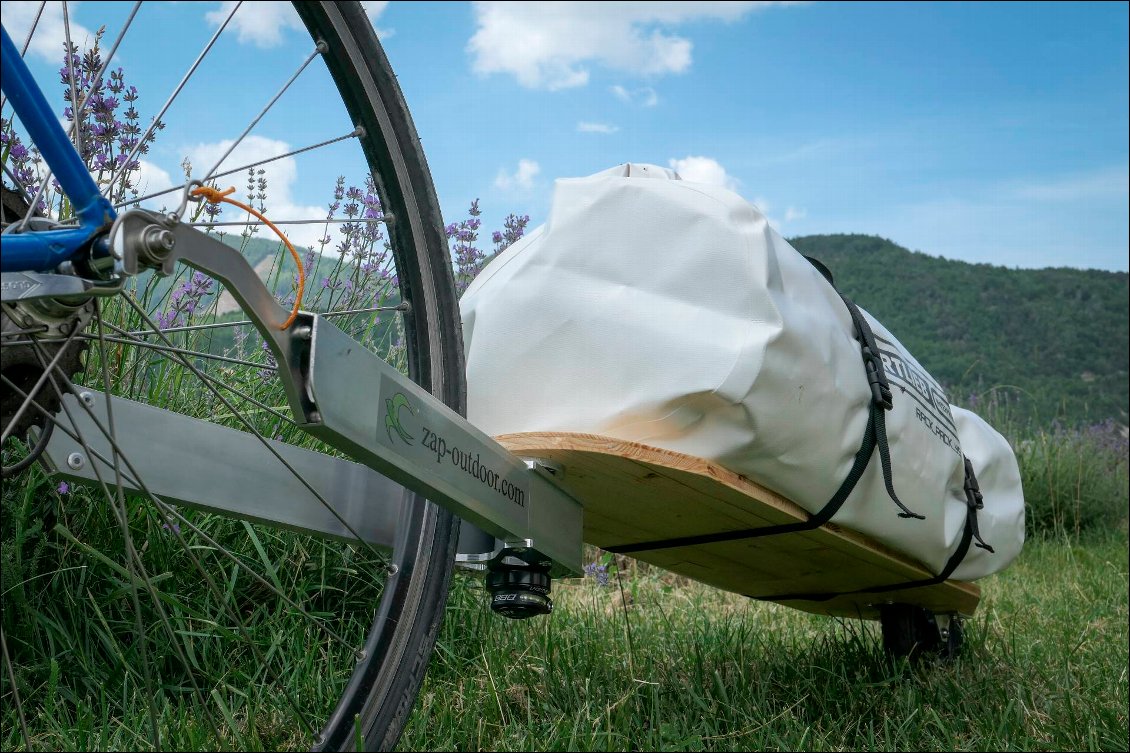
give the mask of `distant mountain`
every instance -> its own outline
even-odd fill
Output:
[[[1130,424],[1130,277],[1126,273],[1062,268],[1027,270],[955,261],[908,250],[888,240],[868,235],[813,235],[788,239],[798,251],[821,260],[832,271],[838,288],[881,321],[945,387],[952,403],[979,408],[994,395],[1007,401],[1013,418],[1047,424],[1056,419],[1070,426],[1112,419]],[[253,237],[243,245],[243,254],[277,292],[290,292],[294,270],[292,261],[275,238]],[[329,256],[319,258],[307,284],[312,293],[323,277],[332,276],[339,259]],[[222,239],[237,249],[243,240],[237,234]],[[172,282],[162,279],[157,301]],[[220,301],[221,313],[227,312],[227,295]],[[234,308],[225,318],[242,317]]]
[[[833,272],[837,287],[882,322],[947,389],[951,400],[960,406],[989,399],[991,389],[999,398],[1006,393],[1014,417],[1046,423],[1056,419],[1070,425],[1113,419],[1128,424],[1128,371],[1130,332],[1130,277],[1126,273],[1064,268],[1016,269],[955,261],[911,251],[883,238],[863,235],[814,235],[788,239],[798,251],[821,260]]]

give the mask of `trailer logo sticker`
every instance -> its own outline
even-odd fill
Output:
[[[922,370],[911,363],[895,344],[881,337],[875,336],[881,345],[880,352],[884,370],[894,387],[898,387],[902,393],[916,402],[915,415],[926,430],[950,450],[960,453],[960,446],[948,399],[939,384]]]
[[[404,443],[409,445],[413,444],[414,437],[406,431],[401,422],[400,413],[401,408],[407,408],[413,416],[418,414],[417,408],[413,406],[402,392],[397,392],[393,397],[385,399],[386,414],[384,423],[390,442],[394,431]]]
[[[462,429],[423,401],[409,397],[406,391],[386,375],[382,375],[380,396],[384,396],[383,419],[376,431],[377,440],[403,457],[422,464],[448,482],[472,495],[479,495],[485,492],[502,497],[519,509],[527,507],[529,496],[528,471],[523,463],[489,441],[483,441]],[[388,441],[380,439],[382,429]]]

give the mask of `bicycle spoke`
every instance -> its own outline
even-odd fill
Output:
[[[75,48],[72,42],[68,6],[67,0],[62,1],[62,10],[66,48],[68,79],[70,90],[70,98],[74,119],[73,124],[78,122],[80,110],[75,79],[74,62]],[[72,128],[72,134],[77,152],[82,157],[84,151],[82,147],[81,128]]]
[[[343,518],[325,498],[304,479],[298,471],[275,450],[261,433],[245,418],[234,407],[217,389],[209,384],[204,385],[243,423],[248,432],[254,435],[267,450],[323,505],[345,528],[357,541],[368,549],[374,556],[381,557],[376,549],[361,537],[348,521]],[[154,323],[139,304],[127,297],[122,298],[133,308],[151,328],[158,329]],[[200,370],[186,360],[182,364],[195,374],[203,382],[207,382],[200,375]],[[171,344],[168,338],[162,337],[167,342]]]
[[[228,612],[228,616],[242,629],[249,645],[261,665],[266,669],[267,663],[258,648],[250,638],[250,632],[243,621],[223,602],[219,591],[210,575],[203,567],[194,553],[184,540],[178,529],[173,532],[185,553],[189,555],[196,568],[204,578],[206,583],[218,604]],[[96,304],[95,317],[102,356],[100,360],[103,378],[104,393],[109,431],[107,438],[115,437],[109,374],[105,354],[106,350],[105,345],[106,340],[103,325],[101,301]],[[121,481],[122,477],[119,459],[124,456],[115,448],[113,452],[115,481],[123,511],[125,507]],[[298,705],[287,691],[284,695],[292,707],[312,734],[313,730],[298,710]],[[159,747],[156,736],[156,722],[154,717],[154,739],[155,747]]]
[[[117,37],[110,49],[103,64],[93,79],[90,88],[86,93],[82,100],[74,110],[75,116],[71,123],[70,131],[75,133],[77,139],[79,117],[84,112],[87,104],[101,82],[118,48],[134,19],[141,5],[141,0],[137,0]],[[82,153],[80,147],[78,152]]]
[[[139,570],[145,576],[145,570],[135,549],[129,526],[124,493],[122,485],[121,454],[115,449],[112,453],[115,491],[119,522],[130,556],[130,570],[131,574]],[[105,356],[106,351],[101,314],[101,301],[95,301],[95,317],[100,347],[100,356],[99,360],[103,379],[104,397],[107,402],[107,419],[109,426],[109,436],[116,436],[110,399],[110,385],[108,369]],[[147,668],[145,680],[150,701],[148,705],[151,729],[151,739],[154,749],[160,749],[160,739],[156,717],[155,700],[151,674]],[[143,664],[147,665],[148,637],[141,619],[139,598],[135,582],[131,591],[135,611],[135,627],[140,636],[140,650]],[[168,625],[171,640],[175,640],[175,635]],[[83,446],[90,452],[90,446],[83,442]],[[152,592],[152,586],[146,577],[147,585]],[[155,592],[152,597],[157,601]],[[105,486],[100,477],[99,482]]]
[[[110,720],[99,746],[212,747],[340,746],[345,735],[395,742],[404,720],[403,707],[416,695],[446,591],[450,515],[342,458],[349,455],[298,429],[270,351],[228,311],[226,286],[183,277],[184,268],[169,280],[141,278],[122,295],[99,300],[93,316],[21,302],[5,309],[5,422],[19,421],[21,437],[4,456],[59,467],[57,496],[35,468],[25,469],[26,495],[19,513],[42,534],[51,559],[28,571],[39,586],[28,591],[36,641],[6,622],[13,636],[6,670],[24,693],[23,746],[36,739],[70,741],[67,730],[51,721]],[[334,321],[398,368],[432,375],[428,388],[454,396],[461,373],[442,236],[431,231],[438,209],[404,102],[361,8],[351,3],[295,3],[295,26],[310,35],[288,39],[291,60],[251,85],[233,80],[217,62],[249,44],[239,1],[211,11],[162,9],[159,19],[206,24],[183,63],[148,42],[137,48],[123,39],[150,34],[136,1],[102,14],[125,21],[112,45],[101,46],[106,25],[88,25],[86,5],[43,3],[23,47],[42,44],[48,20],[69,54],[49,100],[72,109],[63,127],[81,158],[92,165],[99,191],[119,209],[179,201],[184,185],[139,186],[139,168],[158,176],[169,169],[164,120],[233,97],[259,109],[237,119],[207,118],[227,133],[200,134],[182,167],[212,182],[258,169],[258,200],[269,205],[268,186],[287,188],[293,169],[301,187],[290,205],[309,206],[311,178],[340,163],[362,165],[372,177],[355,186],[338,177],[347,210],[336,193],[324,210],[277,211],[288,235],[314,236],[307,276],[326,281],[297,303]],[[27,160],[4,164],[4,183],[19,193],[14,216],[27,199],[55,226],[76,227],[71,205],[32,142]],[[183,220],[226,220],[192,223],[224,239],[245,230],[242,249],[272,292],[294,299],[289,270],[251,222],[195,207]],[[117,104],[137,98],[118,67],[125,56],[171,75],[170,85],[146,115],[118,114]],[[318,135],[291,146],[275,139],[271,124],[312,106],[338,119]],[[399,279],[413,282],[420,319],[381,314],[411,310],[400,294]],[[16,709],[9,704],[4,739],[18,741]],[[388,506],[366,510],[359,490],[388,499]],[[66,656],[69,663],[51,697],[51,675]],[[51,227],[23,216],[17,221],[27,232]],[[308,657],[314,679],[297,669],[294,657]],[[23,145],[25,124],[16,122],[9,137]],[[88,51],[81,50],[86,26],[96,30]],[[185,132],[170,121],[168,134]],[[391,222],[412,220],[393,232]]]
[[[26,187],[20,182],[18,178],[8,167],[6,163],[2,165],[4,174],[12,181],[14,187],[29,204],[29,212],[31,207],[32,198],[31,194],[27,191]]]
[[[32,750],[22,703],[7,645],[6,637],[0,625],[0,645],[3,651],[3,661],[11,688],[13,694],[14,704],[17,710],[18,717],[25,748],[28,751]]]
[[[278,410],[269,406],[243,391],[204,372],[200,372],[199,377],[229,391],[244,399],[281,420],[290,424],[297,425],[292,416],[284,414]],[[120,338],[106,338],[112,341],[132,344],[142,347],[154,347],[176,355],[176,362],[185,366],[182,353],[191,353],[174,348],[170,349],[152,345],[133,336],[133,333],[125,332],[114,325],[106,323],[106,326],[131,336],[128,340]],[[260,368],[267,368],[251,363],[250,365]]]
[[[110,445],[114,454],[120,456],[126,467],[125,480],[132,484],[165,516],[171,516],[190,528],[215,550],[233,562],[259,583],[276,595],[314,626],[357,656],[357,650],[354,645],[300,605],[187,518],[174,506],[166,502],[148,488],[128,457],[103,423],[83,400],[79,399],[77,403]],[[46,420],[83,447],[90,457],[110,466],[112,461],[89,444],[82,435],[68,409],[63,409],[71,425],[69,427],[40,405],[34,402],[35,407]],[[27,394],[6,377],[0,374],[0,381],[28,400]],[[67,381],[67,392],[78,395],[81,388]],[[53,384],[61,401],[63,394],[58,385]],[[60,378],[66,376],[56,370]]]
[[[406,312],[410,310],[410,304],[403,302],[394,306],[382,306],[334,311],[325,312],[320,315],[325,317],[369,313],[384,311],[391,311]]]
[[[130,164],[157,127],[159,123],[209,52],[236,12],[242,4],[242,0],[238,0],[234,5],[229,13],[184,75],[149,126],[131,150],[128,156],[121,165],[128,172]],[[103,191],[103,195],[109,197],[112,192],[112,188],[117,177],[117,170],[113,170],[107,185]]]
[[[201,180],[205,183],[212,179],[215,173],[227,158],[239,145],[273,106],[283,95],[313,60],[324,51],[324,43],[319,42],[315,49],[307,57],[294,73],[272,98],[251,121],[240,135],[227,149]]]
[[[270,220],[275,225],[297,225],[320,224],[326,223],[331,224],[382,224],[394,222],[392,215],[386,215],[381,218],[358,218],[350,219],[346,218],[326,219],[276,220]],[[185,222],[184,224],[195,227],[244,226],[261,226],[267,224],[257,220],[247,220],[249,221],[205,222]]]
[[[43,0],[40,4],[21,49],[20,54],[21,59],[25,56],[33,37],[40,19],[47,4],[47,0]],[[2,111],[7,102],[7,96],[0,97],[0,111]]]
[[[350,133],[276,156],[237,167],[212,176],[213,180],[243,171],[330,145],[347,139],[363,136],[365,131],[358,126]],[[129,205],[133,205],[154,198],[183,190],[184,185],[177,185],[114,205],[115,210]]]
[[[142,336],[188,332],[219,328],[230,328],[253,325],[251,320],[240,320],[231,322],[218,322],[178,327],[169,327],[159,331],[147,330],[124,331],[107,323],[107,325],[124,335],[136,338]],[[320,312],[319,316],[328,317],[378,312],[385,311],[398,311],[405,312],[411,309],[407,302],[402,302],[394,306],[380,306],[334,311]],[[18,330],[13,334],[33,334],[44,330]]]
[[[68,349],[78,333],[80,328],[76,328],[67,337],[49,364],[44,368],[43,372],[30,392],[32,396],[36,395],[48,379],[51,370],[56,366]],[[16,425],[25,412],[28,406],[26,401],[17,411],[0,436],[0,442],[7,440]]]
[[[25,56],[33,37],[40,19],[47,3],[46,0],[43,0],[40,4],[39,8],[33,21],[23,45],[22,45],[20,54],[21,58]]]
[[[128,344],[143,348],[164,352],[176,353],[180,355],[246,366],[266,371],[276,371],[278,367],[263,363],[259,363],[206,352],[188,350],[174,346],[164,346],[135,339],[114,337],[108,336],[106,341],[121,344]],[[84,335],[82,339],[94,339],[89,335]]]

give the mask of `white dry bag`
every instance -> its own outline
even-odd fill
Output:
[[[1024,534],[1024,505],[1016,459],[1006,440],[973,413],[951,407],[941,387],[884,326],[856,308],[874,338],[862,337],[851,307],[817,268],[776,233],[756,208],[726,188],[680,180],[674,172],[650,165],[627,164],[584,178],[557,180],[549,220],[493,260],[466,291],[461,302],[467,363],[469,420],[491,435],[538,431],[585,432],[652,445],[712,460],[785,496],[812,513],[819,513],[840,490],[851,489],[830,519],[918,559],[935,573],[969,581],[1004,568],[1020,551]],[[880,386],[862,351],[869,341],[883,378]],[[861,469],[856,459],[871,432],[873,448]],[[875,406],[882,386],[890,390],[890,409]],[[965,456],[980,488],[971,491]],[[855,466],[857,481],[844,487]]]

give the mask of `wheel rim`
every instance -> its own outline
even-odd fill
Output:
[[[22,702],[4,714],[4,739],[30,748],[61,733],[85,720],[131,715],[145,734],[118,738],[120,745],[179,746],[353,747],[355,715],[367,746],[394,744],[423,670],[393,666],[426,655],[441,611],[450,569],[451,517],[413,495],[404,505],[396,549],[390,554],[360,543],[345,545],[167,505],[157,497],[136,501],[118,493],[111,478],[98,495],[70,487],[64,493],[35,470],[22,495],[9,494],[18,485],[5,482],[5,561],[19,561],[8,573],[48,587],[28,588],[7,577],[4,613],[6,692]],[[362,76],[348,72],[367,49],[344,31],[365,18],[358,4],[309,3],[299,9],[312,38],[329,40],[326,71],[312,66],[301,75],[351,77],[362,90],[343,92],[341,128],[295,146],[312,159],[349,145],[363,176],[334,189],[340,222],[325,223],[326,234],[348,250],[335,262],[325,253],[313,261],[314,290],[302,307],[350,312],[335,322],[461,411],[463,393],[452,289],[433,188],[405,111],[401,123],[374,124],[385,113],[372,107],[374,88],[386,66],[384,59]],[[28,408],[56,405],[44,396],[68,393],[70,379],[81,389],[155,402],[169,409],[297,445],[326,451],[286,420],[278,380],[254,337],[222,325],[234,318],[206,279],[183,272],[167,285],[144,279],[126,296],[95,302],[88,326],[72,335],[88,347],[83,368],[51,375]],[[5,350],[30,349],[45,368],[51,357],[42,334],[5,337]],[[83,154],[98,172],[97,117],[91,117]],[[91,89],[83,81],[96,73],[79,60],[73,99],[81,103]],[[268,265],[282,298],[290,271],[281,260]],[[129,459],[114,456],[114,476],[131,474]],[[6,181],[32,175],[6,160]],[[45,215],[65,216],[48,188]],[[128,188],[112,197],[119,204],[145,195]],[[238,149],[217,173],[245,164]],[[311,664],[302,680],[292,663],[301,655]],[[75,428],[64,408],[56,417],[59,429]],[[167,730],[176,717],[188,719],[188,732]],[[148,129],[126,117],[141,145]],[[377,222],[385,210],[398,217],[392,226]],[[378,168],[370,185],[363,182],[366,165]],[[251,197],[265,193],[252,172]],[[23,180],[25,192],[36,199],[35,180]],[[199,206],[193,219],[207,222],[210,210]],[[5,445],[5,465],[22,450]],[[409,300],[412,314],[388,311]],[[144,720],[137,714],[138,696],[146,696]],[[71,600],[52,608],[46,603],[62,595]],[[348,135],[360,123],[365,136]],[[59,724],[39,724],[53,714]],[[4,124],[11,138],[20,128]]]

